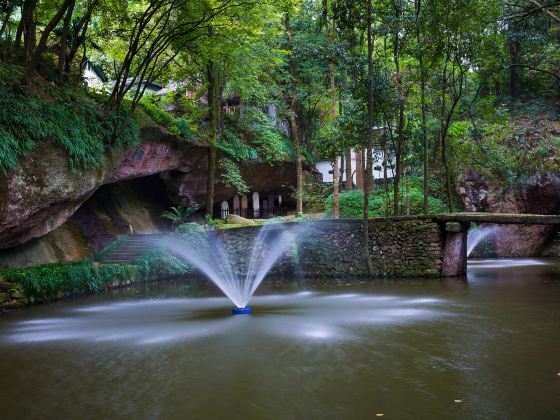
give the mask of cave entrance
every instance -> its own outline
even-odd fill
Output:
[[[118,235],[134,233],[153,233],[168,229],[168,223],[160,217],[161,213],[172,205],[167,195],[165,185],[160,174],[148,176],[101,186],[76,212],[70,219],[71,223],[77,226],[86,240],[94,250],[102,249],[115,239]]]

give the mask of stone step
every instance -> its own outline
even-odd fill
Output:
[[[128,236],[125,241],[118,246],[113,252],[103,258],[98,259],[98,262],[103,263],[126,263],[141,257],[167,236],[159,234],[140,234],[138,235]]]

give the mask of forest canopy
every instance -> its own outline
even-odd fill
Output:
[[[0,168],[6,173],[39,141],[58,135],[73,157],[75,170],[96,166],[105,150],[113,145],[132,145],[139,111],[188,141],[195,137],[208,143],[210,149],[207,208],[212,209],[216,167],[225,172],[224,180],[242,191],[247,188],[236,167],[242,159],[296,160],[298,182],[296,196],[300,213],[303,199],[302,164],[323,160],[333,161],[335,174],[329,208],[338,216],[339,190],[364,189],[364,214],[369,214],[368,191],[375,187],[385,192],[374,194],[384,213],[403,214],[412,210],[406,191],[423,201],[411,211],[428,213],[437,199],[452,211],[460,206],[455,193],[458,176],[469,170],[485,171],[498,183],[511,184],[533,174],[558,170],[559,160],[558,98],[560,87],[560,2],[551,0],[283,0],[276,2],[259,0],[2,0],[0,7],[0,89],[4,90],[0,104]],[[384,156],[386,173],[380,186],[370,182],[375,153]],[[341,176],[349,171],[350,151],[355,149],[362,175],[356,173],[356,185]],[[150,94],[153,84],[165,88],[165,94]],[[9,110],[20,109],[27,117],[16,118]],[[68,133],[66,121],[71,121],[77,131]],[[85,145],[75,143],[76,132]],[[20,108],[14,108],[9,101],[17,101]]]

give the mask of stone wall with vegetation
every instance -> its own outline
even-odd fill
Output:
[[[183,261],[171,255],[161,247],[156,247],[149,251],[141,257],[126,264],[100,264],[88,259],[77,262],[62,264],[46,264],[32,267],[17,269],[6,269],[0,270],[0,313],[20,309],[29,305],[47,302],[70,296],[87,294],[153,281],[168,279],[183,276],[192,271],[192,267]]]
[[[284,250],[283,254],[273,268],[273,273],[280,274],[297,273],[304,276],[317,277],[348,276],[367,276],[368,272],[363,243],[363,220],[343,219],[292,224],[269,225],[270,232],[258,252],[264,253],[271,252],[268,246],[275,235],[279,235],[287,229],[295,241]],[[441,276],[443,267],[443,252],[445,239],[444,226],[429,218],[410,217],[390,220],[377,220],[369,222],[370,247],[369,252],[376,276],[420,277],[425,276]],[[224,240],[228,253],[237,255],[236,270],[241,273],[247,265],[251,252],[251,247],[259,233],[259,227],[245,227],[227,230],[216,233]]]

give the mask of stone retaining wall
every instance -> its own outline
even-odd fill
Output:
[[[458,275],[464,274],[466,270],[466,225],[455,222],[438,222],[435,218],[423,217],[402,217],[387,219],[377,219],[369,222],[369,254],[376,276],[407,277],[428,277]],[[270,225],[264,228],[268,230],[267,237],[257,252],[266,253],[274,252],[268,246],[274,237],[289,232],[292,238],[296,237],[297,241],[286,248],[272,270],[274,274],[299,272],[303,276],[318,277],[343,276],[368,276],[367,262],[364,254],[363,221],[346,219]],[[236,255],[235,268],[241,275],[248,265],[253,244],[262,227],[247,227],[217,231],[213,234],[220,237],[230,255]]]

